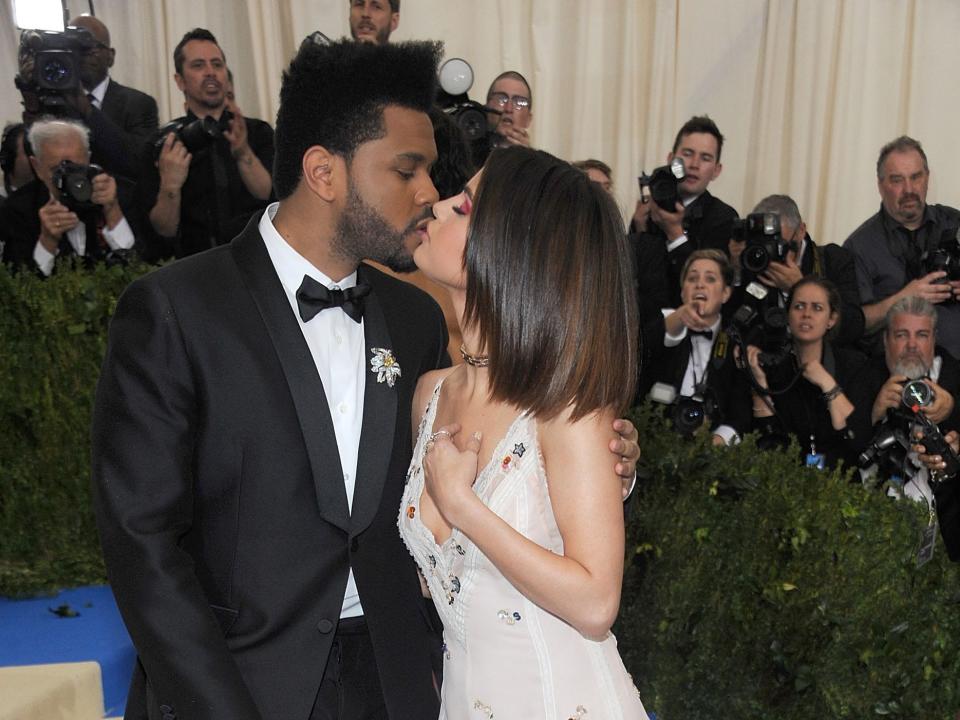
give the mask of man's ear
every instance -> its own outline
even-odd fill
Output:
[[[334,202],[341,193],[340,188],[347,168],[342,158],[331,153],[323,146],[316,145],[307,149],[302,158],[302,182],[318,197],[328,202]]]
[[[116,52],[114,48],[110,48],[108,52],[109,52],[109,59],[107,65],[108,68],[112,68],[114,64],[115,60],[115,54]]]
[[[399,11],[391,14],[390,31],[391,33],[395,31],[399,24]]]
[[[732,287],[728,285],[729,286],[725,286],[722,296],[722,304],[726,304],[729,300],[732,295]]]
[[[182,93],[184,89],[184,82],[182,76],[178,73],[174,73],[174,79],[177,86]]]
[[[712,176],[712,180],[717,179],[720,175],[722,171],[722,164],[718,162],[715,167]]]

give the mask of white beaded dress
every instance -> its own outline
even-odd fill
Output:
[[[421,520],[419,510],[424,484],[422,460],[432,430],[442,380],[435,389],[420,426],[398,522],[400,533],[425,578],[444,626],[444,657],[441,720],[644,720],[648,719],[632,681],[618,654],[615,637],[609,633],[601,640],[588,639],[564,621],[537,606],[518,591],[467,537],[455,529],[441,547]],[[534,419],[525,413],[516,418],[497,447],[489,464],[480,471],[473,488],[484,504],[524,536],[555,553],[563,554],[563,542],[553,515]]]

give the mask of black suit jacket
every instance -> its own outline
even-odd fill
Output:
[[[350,566],[355,573],[390,718],[436,718],[439,704],[432,684],[431,647],[435,642],[414,565],[397,531],[397,516],[411,452],[411,400],[419,375],[445,364],[447,336],[441,310],[424,292],[362,264],[359,277],[372,286],[363,323],[367,348],[390,348],[403,370],[394,387],[378,382],[368,363],[353,513],[349,514],[336,440],[323,388],[308,348],[253,219],[235,242],[160,269],[131,284],[117,305],[98,390],[93,426],[93,496],[110,582],[139,657],[126,717],[161,718],[161,705],[186,718],[307,720],[332,645]]]
[[[39,273],[33,254],[41,231],[39,211],[49,200],[50,195],[45,184],[38,180],[34,180],[17,190],[0,209],[0,239],[4,239],[3,262],[17,269],[29,269]],[[102,211],[95,209],[80,216],[86,230],[85,260],[92,262],[103,260],[110,252],[108,247],[101,245],[98,234],[98,224],[102,224]],[[119,178],[117,182],[118,201],[135,237],[139,236],[136,220],[130,210],[133,192],[129,182]],[[59,245],[58,258],[74,256],[75,251],[64,232]],[[139,249],[136,241],[133,249]]]
[[[706,374],[706,386],[716,407],[710,418],[710,429],[714,430],[720,425],[730,425],[741,437],[750,431],[751,423],[751,406],[749,386],[743,373],[737,369],[733,359],[733,343],[724,331],[720,330],[714,340],[711,358]],[[646,323],[643,327],[644,363],[641,368],[641,379],[639,385],[638,402],[644,400],[654,384],[659,382],[672,386],[678,395],[690,361],[692,343],[688,334],[677,346],[665,347],[663,342],[665,329],[662,313],[659,319]]]
[[[641,273],[645,273],[649,284],[656,280],[657,275],[651,275],[650,266],[659,266],[662,262],[660,247],[666,256],[666,289],[669,300],[668,307],[678,307],[680,303],[680,274],[687,259],[694,250],[713,248],[728,254],[728,244],[732,234],[733,223],[738,217],[736,210],[714,196],[709,191],[705,191],[686,208],[683,219],[683,227],[688,238],[687,242],[667,252],[666,247],[668,240],[663,232],[652,220],[648,222],[648,231],[639,234],[637,244],[641,256],[640,263]],[[663,286],[655,284],[658,289]]]
[[[124,86],[111,79],[104,96],[101,109],[93,108],[90,114],[84,121],[91,129],[91,160],[113,174],[136,180],[141,169],[144,156],[148,151],[148,142],[158,130],[158,110],[156,101],[150,96],[138,90]]]

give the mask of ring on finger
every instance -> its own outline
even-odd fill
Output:
[[[439,437],[444,436],[448,439],[452,438],[451,434],[447,429],[441,429],[431,434],[430,440],[431,443],[435,442]]]

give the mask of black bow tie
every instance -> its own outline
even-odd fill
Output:
[[[714,335],[713,330],[696,330],[688,329],[688,333],[691,337],[695,336],[699,336],[707,339],[712,340]]]
[[[304,322],[308,322],[322,310],[333,307],[340,307],[354,322],[361,323],[364,309],[364,297],[369,294],[371,287],[366,284],[361,283],[345,290],[335,289],[329,289],[315,280],[305,275],[299,289],[296,294],[300,316]]]

